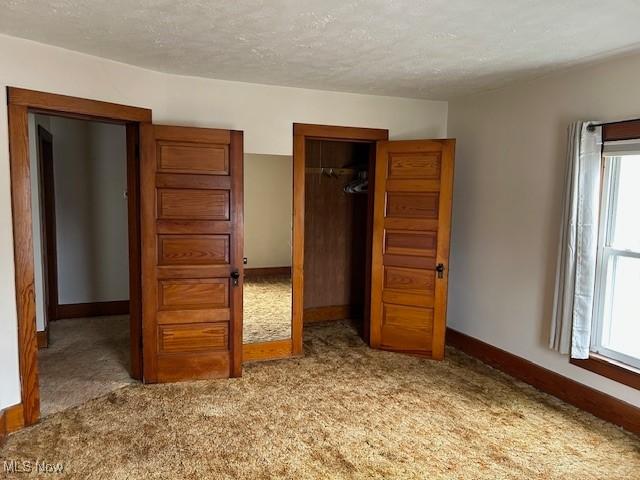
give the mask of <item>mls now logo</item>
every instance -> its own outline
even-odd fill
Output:
[[[3,462],[4,473],[26,473],[59,474],[63,473],[64,469],[64,465],[60,463],[54,464],[47,463],[43,461],[24,461],[11,460]]]

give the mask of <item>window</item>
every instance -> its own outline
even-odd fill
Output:
[[[594,353],[640,370],[640,144],[637,149],[627,148],[627,152],[618,148],[608,153],[605,145],[603,184],[601,201],[598,249],[598,258],[596,268],[596,290],[594,324],[592,330],[591,349]]]

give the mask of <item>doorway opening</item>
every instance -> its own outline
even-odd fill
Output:
[[[249,351],[259,344],[263,347],[279,345],[286,351],[287,342],[290,352],[291,324],[291,264],[292,256],[291,247],[292,225],[292,157],[288,155],[244,154],[244,279],[243,302],[243,342]]]
[[[151,110],[59,95],[8,87],[9,136],[20,372],[22,425],[32,425],[45,415],[103,393],[104,389],[92,392],[88,379],[108,389],[129,378],[141,380],[142,364],[141,348],[140,185],[139,147],[140,125],[151,121]],[[79,373],[72,383],[67,383],[69,370]]]
[[[305,187],[304,314],[303,321],[305,325],[324,321],[349,320],[363,336],[365,309],[369,302],[369,293],[366,286],[371,257],[369,216],[370,202],[369,189],[375,146],[369,143],[316,139],[306,139]]]
[[[303,328],[314,323],[341,320],[352,322],[366,343],[369,339],[369,314],[371,283],[371,246],[373,230],[373,202],[376,142],[388,138],[388,130],[300,124],[294,124],[294,175],[293,354],[303,354]]]
[[[84,402],[132,382],[130,354],[128,201],[127,182],[127,146],[125,125],[29,112],[30,157],[36,314],[40,372],[41,415],[46,416]]]

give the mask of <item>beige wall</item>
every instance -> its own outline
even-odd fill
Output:
[[[245,233],[244,256],[248,259],[247,268],[291,266],[292,258],[292,217],[293,173],[292,156],[284,155],[245,154],[244,159],[244,209]]]
[[[446,136],[447,102],[352,94],[204,79],[159,73],[0,34],[0,256],[3,262],[0,272],[0,390],[0,409],[20,401],[18,367],[16,314],[9,174],[8,137],[5,86],[9,85],[151,108],[155,123],[240,129],[245,131],[245,153],[292,155],[292,122],[298,122],[388,128],[392,139],[409,138],[441,137]]]
[[[36,305],[37,331],[41,331],[45,329],[44,314],[44,301],[43,280],[44,268],[42,258],[42,240],[41,229],[34,227],[41,225],[42,220],[39,196],[39,169],[37,137],[38,126],[41,126],[49,131],[50,129],[50,117],[39,115],[29,114],[28,122],[29,134],[29,149],[31,176],[31,196],[33,233],[32,231],[34,258],[35,299]]]
[[[50,121],[54,153],[58,284],[59,304],[67,304],[128,300],[128,229],[126,192],[126,135],[124,126],[56,117],[51,117]]]
[[[640,55],[559,73],[492,92],[450,101],[448,135],[457,139],[449,311],[449,326],[520,356],[540,365],[638,406],[640,402],[639,392],[569,364],[568,359],[549,350],[547,346],[552,305],[565,161],[566,129],[571,120],[613,120],[640,117]]]
[[[126,136],[124,126],[119,125],[29,114],[32,185],[32,205],[37,329],[44,330],[42,261],[40,204],[37,180],[39,175],[36,142],[36,125],[42,125],[53,135],[54,182],[56,217],[56,243],[59,304],[65,304],[128,300],[128,230],[126,190]]]

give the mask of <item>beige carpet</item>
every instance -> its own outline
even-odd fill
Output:
[[[244,282],[243,305],[243,343],[255,343],[286,339],[291,338],[292,285],[290,276],[267,276],[263,277],[245,278]]]
[[[135,381],[129,377],[129,316],[107,316],[101,317],[59,320],[50,323],[50,339],[49,348],[38,350],[39,379],[41,396],[41,415],[45,416],[85,402],[110,392]]]
[[[11,436],[0,457],[65,463],[66,478],[91,479],[159,478],[170,479],[478,479],[638,480],[640,469],[640,439],[501,374],[456,351],[447,350],[447,361],[436,362],[368,349],[345,323],[334,323],[305,328],[306,358],[250,364],[240,379],[146,386],[135,384],[47,418],[41,424]]]

